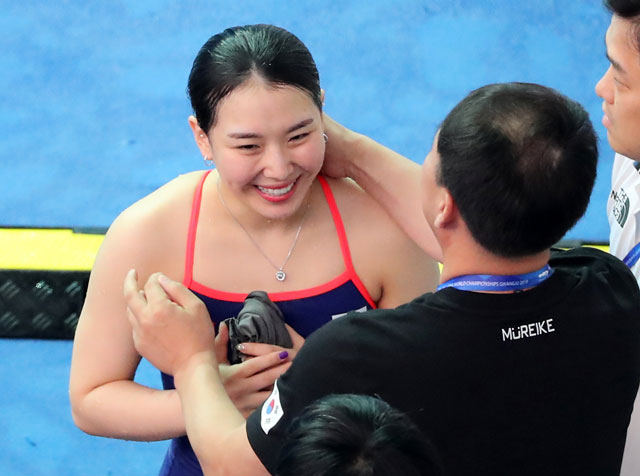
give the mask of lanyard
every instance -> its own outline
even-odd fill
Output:
[[[640,258],[640,242],[633,247],[625,257],[622,261],[630,268],[632,268]]]
[[[517,291],[537,286],[548,278],[553,274],[553,270],[548,264],[539,270],[524,274],[516,275],[466,275],[453,278],[439,285],[437,291],[450,287],[465,291]]]

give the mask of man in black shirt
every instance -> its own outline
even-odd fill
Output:
[[[640,295],[635,279],[619,260],[593,249],[550,250],[585,212],[595,178],[597,157],[596,138],[587,114],[580,105],[548,88],[528,83],[491,84],[470,93],[445,118],[422,168],[421,209],[431,232],[420,238],[426,249],[441,251],[443,265],[440,288],[398,308],[349,315],[330,323],[309,338],[288,371],[277,381],[269,399],[245,422],[227,397],[219,377],[210,321],[199,301],[182,286],[161,275],[153,275],[139,294],[134,272],[129,274],[124,285],[138,351],[162,370],[173,375],[182,401],[188,435],[206,474],[273,474],[290,422],[312,401],[331,393],[376,394],[406,414],[431,438],[448,475],[618,475],[626,432],[640,377]],[[362,149],[362,160],[399,160],[394,154],[371,141],[350,147]],[[347,173],[366,185],[366,174],[354,158],[347,169],[334,150],[330,174]],[[329,142],[342,142],[329,121]],[[274,365],[289,357],[282,351],[272,355]]]

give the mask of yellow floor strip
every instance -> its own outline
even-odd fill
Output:
[[[586,245],[584,246],[588,246],[599,249],[606,252],[609,252],[609,246],[599,245]]]
[[[100,234],[91,234],[75,233],[69,229],[20,229],[0,228],[0,269],[27,269],[50,270],[64,270],[75,271],[90,270],[93,265],[97,251],[104,237]]]
[[[22,229],[0,228],[0,269],[65,270],[73,271],[91,270],[95,257],[104,237],[102,234],[92,234],[76,233],[70,229]],[[609,246],[592,246],[608,253]]]

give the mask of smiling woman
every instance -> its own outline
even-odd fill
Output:
[[[215,126],[206,135],[193,118],[191,122],[196,140],[203,155],[211,157],[220,176],[220,192],[227,200],[241,222],[248,223],[257,220],[256,227],[262,227],[261,221],[265,219],[275,219],[297,223],[305,209],[301,207],[323,163],[324,145],[321,112],[305,91],[292,86],[282,86],[274,89],[258,77],[251,77],[246,83],[234,90],[219,106],[219,114]]]
[[[310,52],[291,32],[267,24],[230,28],[210,38],[196,56],[189,79],[188,89],[194,113],[188,121],[205,163],[215,163],[216,170],[194,172],[180,176],[123,211],[110,228],[97,255],[75,340],[70,382],[70,395],[74,420],[81,429],[92,434],[135,440],[173,439],[162,468],[161,475],[202,474],[186,436],[181,407],[170,375],[162,375],[164,390],[153,390],[132,382],[140,358],[134,347],[122,290],[123,277],[134,267],[142,283],[155,271],[182,282],[205,304],[215,325],[238,314],[248,293],[263,289],[281,309],[295,344],[287,353],[293,358],[307,336],[324,324],[347,313],[379,307],[393,307],[435,288],[438,278],[438,265],[412,242],[368,195],[351,181],[320,177],[327,139],[324,129],[319,75]],[[255,357],[239,365],[220,365],[226,391],[245,416],[265,400],[275,379],[290,366],[290,357],[273,368],[271,357],[282,348],[255,343],[243,352]]]

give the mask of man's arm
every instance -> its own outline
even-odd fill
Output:
[[[426,222],[422,209],[421,182],[421,170],[419,165],[369,138],[346,128],[325,114],[323,119],[326,132],[329,138],[326,149],[324,165],[322,171],[326,175],[337,178],[348,177],[353,179],[369,194],[373,197],[410,237],[426,252],[436,259],[441,261],[442,253],[433,233]]]
[[[220,378],[214,344],[215,333],[206,308],[200,300],[181,284],[173,281],[160,274],[151,275],[143,290],[139,289],[135,273],[132,269],[125,279],[124,292],[136,350],[161,371],[174,376],[174,382],[181,400],[187,434],[205,475],[269,475],[252,449],[247,438],[244,419],[227,395]],[[269,356],[276,366],[288,358],[286,352],[275,352]]]
[[[181,400],[187,434],[205,475],[209,476],[222,474],[229,475],[269,475],[253,450],[248,440],[246,430],[246,422],[228,397],[220,380],[217,361],[211,351],[206,353],[194,355],[185,367],[177,372],[174,382]],[[282,360],[275,354],[274,366]]]

